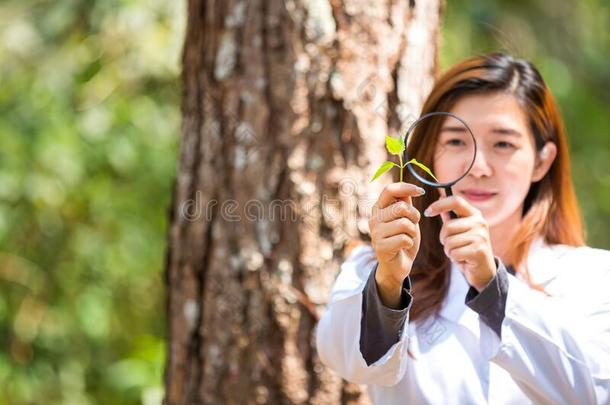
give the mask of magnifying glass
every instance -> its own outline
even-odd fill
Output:
[[[447,197],[453,195],[451,187],[466,176],[472,168],[476,159],[477,147],[474,134],[466,122],[454,114],[447,112],[432,112],[422,116],[411,125],[405,135],[405,148],[403,154],[403,162],[407,163],[407,168],[414,177],[422,183],[435,188],[444,188]],[[433,173],[434,161],[444,169],[438,173]],[[436,139],[435,145],[427,145],[425,141],[431,137]],[[451,218],[458,218],[452,210],[449,214]]]

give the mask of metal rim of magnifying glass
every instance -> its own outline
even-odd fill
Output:
[[[472,168],[476,159],[477,147],[476,141],[473,132],[464,120],[452,113],[446,112],[432,112],[424,115],[415,121],[408,129],[405,138],[405,148],[403,154],[403,161],[407,162],[410,160],[407,153],[408,148],[407,147],[408,138],[411,133],[418,124],[425,119],[431,116],[439,115],[453,117],[462,123],[467,129],[473,139],[474,149],[473,158],[470,165],[466,171],[457,179],[447,183],[433,182],[426,179],[415,171],[415,170],[410,163],[406,166],[413,176],[423,183],[432,187],[442,188],[451,187],[467,175]]]

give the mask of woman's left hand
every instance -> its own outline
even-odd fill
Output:
[[[430,217],[441,214],[443,224],[440,234],[440,241],[444,248],[445,253],[453,262],[457,263],[464,274],[469,284],[481,292],[496,275],[496,266],[490,240],[488,223],[483,217],[480,211],[467,202],[464,198],[457,196],[442,197],[430,205],[423,214]],[[449,216],[449,211],[455,212],[458,218],[452,220]]]

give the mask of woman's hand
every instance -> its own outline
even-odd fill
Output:
[[[488,223],[483,217],[480,211],[474,207],[461,197],[456,196],[442,197],[427,208],[424,213],[425,216],[432,217],[441,213],[443,224],[440,234],[440,241],[444,248],[445,253],[453,262],[457,263],[464,274],[469,284],[480,292],[492,280],[496,273],[496,266],[491,245]],[[458,218],[450,220],[449,211],[453,211],[457,214]]]
[[[398,308],[404,279],[409,275],[420,244],[420,231],[419,227],[420,213],[413,207],[411,197],[423,195],[425,191],[419,187],[408,183],[401,182],[390,184],[384,188],[372,209],[369,225],[373,248],[379,263],[375,276],[381,300],[387,307]]]

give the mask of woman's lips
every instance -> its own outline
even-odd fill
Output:
[[[479,189],[467,189],[462,191],[462,193],[468,200],[473,201],[485,201],[490,199],[496,195],[497,193]]]

